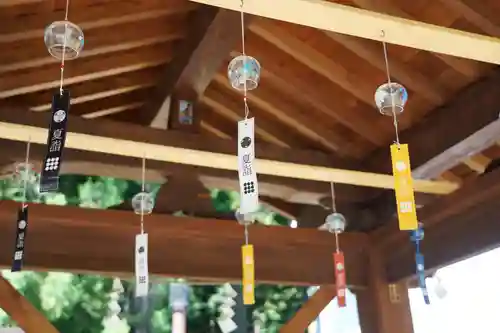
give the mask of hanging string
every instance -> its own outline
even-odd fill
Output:
[[[249,243],[248,225],[246,222],[244,225],[244,231],[245,245],[248,245]]]
[[[243,92],[244,96],[243,101],[244,99],[244,106],[245,110],[244,117],[245,121],[249,116],[249,109],[247,99],[247,95],[248,91],[247,86],[247,60],[245,46],[245,24],[243,6],[244,8],[244,0],[241,0],[240,5],[241,28],[242,50],[242,55],[244,56],[243,60],[244,62],[243,64],[244,68],[243,72],[244,78],[244,90]]]
[[[393,125],[394,125],[396,137],[395,143],[399,146],[400,145],[399,136],[399,131],[398,126],[397,115],[395,109],[395,95],[393,91],[392,92],[391,81],[390,70],[388,58],[387,46],[385,41],[383,39],[382,43],[383,47],[384,58],[386,70],[387,80],[389,85],[390,93],[392,100]],[[381,37],[385,38],[385,32],[383,29],[381,32]]]
[[[62,97],[63,91],[64,72],[65,58],[66,47],[67,37],[67,26],[69,7],[69,0],[66,0],[65,17],[65,21],[66,21],[65,25],[64,38],[61,63],[60,70],[61,68],[60,81],[60,94]]]
[[[22,209],[24,209],[26,204],[27,198],[27,193],[28,173],[29,175],[28,167],[30,151],[31,137],[32,136],[29,136],[26,148],[26,152],[24,169],[23,182],[23,188],[22,205]]]
[[[331,187],[331,191],[332,207],[332,211],[333,213],[337,213],[336,205],[335,194],[334,183],[332,182],[330,183]],[[338,234],[338,230],[336,228],[334,231],[335,236],[335,240],[336,252],[339,253],[340,251],[340,247]]]
[[[141,202],[140,221],[140,226],[141,234],[144,234],[144,210],[145,198],[144,196],[141,198]],[[141,181],[142,185],[141,186],[141,190],[144,195],[145,192],[145,177],[146,163],[146,159],[144,154],[142,161],[142,172]]]

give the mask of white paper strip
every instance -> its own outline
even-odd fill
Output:
[[[136,234],[135,249],[135,274],[136,278],[135,297],[142,297],[147,296],[149,287],[148,259],[148,234]]]
[[[240,190],[240,206],[239,210],[241,214],[247,214],[257,211],[259,205],[259,201],[257,177],[254,167],[255,152],[254,143],[254,118],[250,118],[238,122],[238,167]]]

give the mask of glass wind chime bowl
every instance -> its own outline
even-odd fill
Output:
[[[249,56],[241,55],[236,57],[229,63],[228,68],[228,77],[232,87],[237,90],[241,91],[245,91],[245,80],[246,82],[246,89],[249,91],[254,89],[258,87],[259,82],[260,78],[261,67],[259,63],[255,58]]]
[[[74,23],[67,21],[56,21],[51,24],[45,29],[44,38],[45,44],[50,54],[61,61],[64,53],[64,60],[69,60],[77,58],[79,54],[82,50],[84,45],[84,35],[82,29]]]
[[[238,208],[235,212],[235,217],[238,223],[242,225],[249,225],[255,222],[255,217],[254,215],[250,213],[246,214],[241,214]]]
[[[153,197],[150,193],[144,192],[140,192],[135,195],[132,199],[131,205],[132,204],[133,209],[136,214],[140,214],[147,215],[152,213],[154,206],[154,201]]]
[[[29,163],[22,162],[15,165],[15,171],[12,178],[13,182],[19,187],[23,187],[25,182],[27,183],[26,185],[38,183],[39,179],[33,165]]]
[[[325,220],[325,225],[328,231],[332,233],[341,233],[344,231],[347,224],[346,218],[342,214],[338,213],[333,213],[329,215],[328,215]]]
[[[382,115],[391,116],[399,114],[403,112],[405,105],[408,99],[408,95],[405,87],[398,83],[393,82],[389,83],[386,83],[378,87],[375,93],[375,101],[377,106],[379,110]]]

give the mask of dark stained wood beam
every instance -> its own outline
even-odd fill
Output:
[[[334,285],[323,285],[308,299],[288,322],[280,328],[280,333],[302,333],[307,330],[308,326],[319,316],[321,312],[332,300],[336,295],[336,289]]]
[[[36,270],[58,270],[83,273],[133,275],[134,267],[134,254],[133,250],[135,235],[140,231],[138,215],[128,212],[30,204],[30,234],[26,244],[25,268]],[[154,214],[145,217],[145,228],[149,235],[149,268],[152,275],[193,278],[209,281],[241,281],[241,246],[244,241],[244,227],[235,222]],[[294,229],[283,227],[268,227],[255,225],[250,228],[250,239],[255,249],[256,281],[261,283],[301,285],[321,285],[334,283],[332,254],[335,250],[334,236],[326,232],[310,229]],[[365,233],[345,233],[339,236],[346,256],[346,269],[349,273],[348,284],[355,286],[366,285],[364,266],[364,245],[367,240]],[[0,266],[10,266],[14,239],[16,214],[19,203],[0,200]]]
[[[495,91],[500,84],[500,69],[496,69],[487,76],[465,88],[460,92],[445,105],[429,113],[429,115],[418,124],[400,134],[400,142],[409,144],[411,164],[415,178],[436,178],[441,173],[461,162],[469,156],[489,146],[498,138],[500,94]],[[385,191],[382,195],[372,201],[371,207],[376,213],[381,223],[387,223],[395,212],[395,200],[393,191]],[[371,171],[391,173],[390,151],[388,145],[376,151],[366,162]],[[423,204],[429,200],[425,200],[419,203]]]
[[[127,123],[108,121],[103,119],[95,120],[89,120],[69,116],[68,131],[105,137],[115,138],[160,145],[236,155],[237,144],[231,140],[226,140],[194,134],[175,131],[164,131]],[[322,182],[308,181],[279,177],[259,175],[260,189],[263,195],[284,199],[293,202],[316,204],[320,198],[327,196],[330,190],[329,184]],[[206,187],[213,188],[238,189],[236,172],[154,161],[147,161],[147,169],[158,171],[166,175],[178,175],[184,177],[198,177]],[[288,149],[262,144],[256,147],[256,154],[258,158],[301,164],[316,165],[348,169],[352,166],[349,161],[318,152],[307,150],[294,150],[292,155]],[[65,161],[74,160],[78,161],[99,162],[105,165],[133,167],[141,167],[140,159],[105,154],[66,149],[65,154]],[[5,122],[42,127],[46,127],[51,115],[7,108],[0,108],[0,119]],[[372,196],[372,189],[339,184],[336,188],[338,201],[361,201],[367,197]],[[3,153],[14,161],[24,160],[24,148],[25,144],[6,141],[2,141],[0,149]],[[31,156],[32,160],[44,160],[45,149],[42,145],[32,144]]]
[[[464,184],[462,188],[447,196],[443,197],[424,207],[419,210],[419,220],[424,224],[425,236],[422,246],[422,250],[426,258],[426,269],[433,270],[499,246],[500,242],[500,210],[498,210],[498,202],[500,198],[500,169],[496,169]],[[384,255],[386,262],[387,273],[389,281],[395,281],[412,276],[415,270],[414,257],[414,246],[409,240],[408,233],[398,231],[395,219],[391,224],[371,235]]]
[[[189,31],[187,37],[179,47],[165,74],[158,84],[156,90],[150,100],[144,107],[141,113],[141,123],[149,125],[157,114],[167,97],[175,95],[176,99],[183,99],[196,102],[203,93],[224,61],[241,38],[240,27],[240,16],[238,12],[231,11],[208,6],[201,6],[198,10],[191,14]]]
[[[0,274],[0,309],[3,309],[10,317],[13,320],[23,329],[25,333],[58,333],[57,329],[22,295],[2,276]]]

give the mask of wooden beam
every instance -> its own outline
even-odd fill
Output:
[[[343,5],[332,2],[317,0],[276,0],[270,3],[265,0],[253,0],[245,3],[242,9],[247,13],[315,28],[394,44],[486,62],[500,64],[500,43],[497,39],[490,37],[405,19]],[[239,3],[231,0],[191,0],[191,1],[237,11],[241,10]],[[351,24],[354,22],[363,22],[363,24]]]
[[[426,257],[426,268],[430,270],[436,269],[496,247],[500,246],[500,212],[498,208],[498,201],[500,197],[500,168],[463,185],[463,187],[452,194],[435,201],[419,210],[419,220],[424,224],[425,236],[422,246]],[[397,231],[396,220],[390,225],[376,232],[372,235],[377,241],[386,261],[387,274],[390,281],[395,281],[412,276],[415,270],[414,259],[414,247],[408,238],[408,234]],[[395,247],[399,251],[394,251]]]
[[[318,317],[321,312],[332,300],[336,295],[336,289],[334,285],[324,285],[311,296],[307,302],[303,304],[296,314],[284,325],[280,328],[280,333],[302,333],[307,330],[308,326]]]
[[[121,125],[125,138],[121,138],[97,135],[82,128],[82,132],[74,132],[69,128],[65,144],[68,148],[129,157],[142,158],[158,161],[216,169],[237,171],[237,163],[234,163],[234,155],[218,153],[194,149],[175,147],[148,140],[133,141],[129,132]],[[306,161],[306,165],[261,158],[257,155],[256,167],[258,174],[322,182],[329,182],[379,188],[394,188],[394,181],[391,175],[378,174],[342,169],[315,166]],[[40,127],[25,124],[27,119],[16,119],[21,123],[0,122],[0,137],[8,140],[19,141],[24,141],[28,138],[34,143],[42,144],[46,143],[46,126]],[[455,190],[458,185],[444,181],[434,181],[416,180],[414,184],[415,191],[419,192],[439,194],[446,194]]]
[[[210,7],[203,6],[193,13],[190,19],[191,24],[187,38],[180,46],[162,79],[158,84],[155,92],[141,114],[141,122],[149,125],[154,118],[166,98],[175,94],[176,99],[184,99],[194,102],[201,96],[222,64],[233,48],[241,38],[241,32],[234,27],[240,27],[240,15],[232,11]]]
[[[25,269],[57,270],[98,274],[104,273],[133,274],[134,267],[133,247],[135,236],[140,230],[138,216],[132,212],[128,212],[30,204],[30,234],[26,246]],[[203,279],[207,281],[239,281],[241,277],[241,261],[240,248],[244,241],[244,228],[236,222],[152,214],[145,218],[145,228],[149,235],[149,271],[154,275]],[[334,235],[313,229],[294,229],[282,227],[255,226],[250,227],[250,239],[255,248],[256,268],[256,280],[261,283],[301,285],[318,285],[332,283],[334,275],[330,257],[335,250]],[[346,269],[349,273],[349,284],[357,286],[366,284],[363,265],[365,235],[358,233],[345,233],[340,236],[343,249],[346,255]],[[0,200],[0,266],[10,265],[15,231],[15,220],[18,203]]]
[[[2,276],[0,274],[0,308],[4,310],[10,317],[13,320],[23,329],[25,333],[58,333],[57,329],[22,295]]]
[[[111,138],[117,138],[140,142],[154,143],[162,146],[166,146],[226,154],[236,155],[237,145],[234,141],[220,139],[194,134],[160,130],[135,125],[104,120],[85,120],[78,117],[69,116],[68,129],[70,131]],[[259,175],[259,189],[262,194],[292,202],[315,204],[330,192],[329,184],[321,182],[315,182],[263,175]],[[181,175],[188,177],[198,177],[206,187],[239,190],[236,171],[217,170],[212,168],[201,168],[152,160],[148,160],[147,165],[148,170],[156,172],[159,177],[170,174]],[[86,174],[114,176],[105,167],[111,166],[110,170],[121,168],[120,174],[135,174],[140,175],[141,162],[138,158],[84,151],[73,149],[68,149],[64,152],[66,161],[84,162],[92,162],[94,166],[101,166],[96,170],[88,169]],[[258,144],[256,148],[256,155],[263,159],[274,159],[285,162],[329,167],[350,168],[351,163],[319,152],[307,150],[294,150],[294,154],[290,154],[289,150],[270,145]],[[49,115],[8,108],[0,108],[0,119],[17,124],[25,124],[45,128],[49,121]],[[339,184],[336,188],[338,201],[361,201],[373,196],[371,189]],[[0,147],[1,152],[16,162],[24,159],[25,143],[4,140]],[[41,146],[32,141],[31,160],[44,160],[45,153],[45,140]],[[30,135],[26,135],[23,140],[28,140]]]
[[[463,140],[452,146],[428,161],[424,164],[413,170],[412,174],[415,178],[422,179],[430,179],[438,176],[458,165],[463,162],[467,164],[477,172],[482,173],[490,161],[483,155],[476,157],[481,152],[493,145],[500,139],[500,120],[495,120],[488,124]]]

